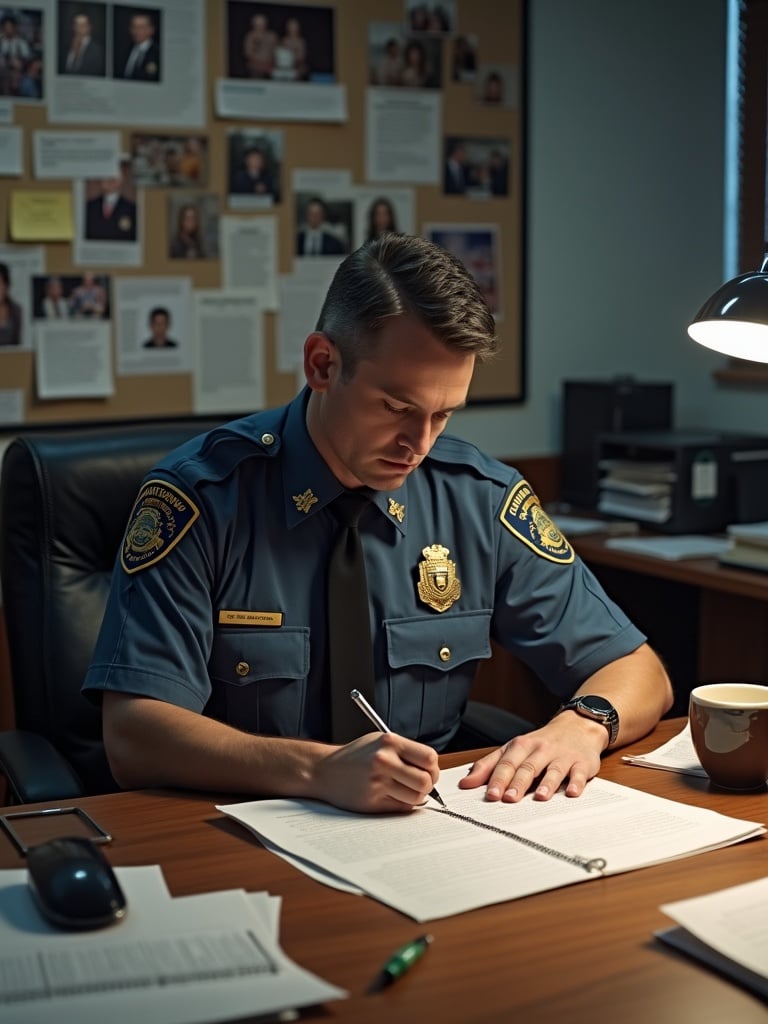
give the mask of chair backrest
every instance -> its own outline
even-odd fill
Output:
[[[223,420],[189,418],[179,421],[20,434],[5,450],[0,481],[0,578],[9,645],[16,727],[44,735],[74,767],[88,793],[106,792],[115,789],[101,742],[101,713],[80,694],[80,686],[89,665],[104,610],[114,562],[139,485],[151,466],[176,446]]]

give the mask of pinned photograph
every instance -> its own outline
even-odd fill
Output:
[[[509,140],[494,138],[447,136],[444,140],[444,159],[443,190],[445,195],[458,195],[481,199],[499,196],[507,196],[509,192],[509,165],[511,144]]]
[[[371,85],[390,87],[421,88],[439,89],[442,81],[442,40],[428,36],[416,36],[404,31],[400,23],[380,22],[370,22],[368,29],[369,79]]]
[[[21,305],[13,297],[11,291],[11,272],[7,263],[0,261],[0,347],[12,346],[17,347],[22,344],[22,335],[23,313]]]
[[[519,68],[514,65],[486,65],[480,64],[475,80],[475,99],[485,105],[507,108],[513,108],[519,106]]]
[[[168,200],[168,254],[171,259],[213,259],[219,256],[219,198],[217,194],[194,195],[170,194]]]
[[[114,78],[133,82],[156,83],[162,81],[161,40],[162,11],[155,8],[131,7],[114,5],[112,27],[112,73]]]
[[[229,2],[227,6],[227,77],[288,82],[335,82],[334,28],[334,8],[286,4]]]
[[[136,242],[138,237],[136,190],[128,161],[122,161],[119,170],[113,177],[85,181],[84,219],[83,234],[86,241]]]
[[[281,182],[283,151],[283,131],[258,131],[230,129],[228,136],[228,149],[229,167],[228,178],[229,205],[234,208],[243,209],[265,207],[281,201]]]
[[[107,3],[74,3],[69,0],[60,0],[57,11],[58,21],[58,55],[57,70],[59,75],[90,77],[104,77],[106,73],[106,39]]]
[[[43,74],[44,37],[43,10],[0,6],[0,96],[14,98],[26,101],[42,100],[44,95]]]
[[[131,166],[135,184],[140,187],[205,187],[208,183],[208,138],[203,135],[179,135],[132,133],[130,146]]]
[[[32,279],[32,306],[34,319],[52,321],[74,319],[110,320],[109,277],[87,271],[80,275],[35,275]]]
[[[325,199],[319,195],[299,192],[296,196],[296,255],[312,257],[321,256],[340,256],[351,252],[352,222],[352,202],[348,200]]]
[[[457,35],[454,39],[452,45],[452,79],[456,82],[474,82],[476,78],[478,65],[477,50],[477,37],[473,35]]]
[[[426,33],[445,34],[453,31],[457,23],[456,12],[456,0],[441,0],[441,2],[424,2],[424,0],[405,0],[406,20],[411,31],[415,33]]]

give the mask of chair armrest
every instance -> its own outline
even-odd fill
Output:
[[[473,749],[491,746],[501,746],[513,737],[537,728],[530,722],[505,709],[482,702],[471,700],[467,704],[458,732],[450,744],[451,750]]]
[[[0,732],[0,771],[6,778],[15,799],[22,803],[56,801],[81,797],[85,795],[81,782],[65,758],[42,735],[24,730],[8,730]]]

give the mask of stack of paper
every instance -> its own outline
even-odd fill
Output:
[[[606,875],[632,870],[728,845],[765,832],[763,824],[735,819],[707,810],[664,799],[598,778],[592,780],[579,800],[566,797],[562,789],[549,802],[536,801],[529,795],[517,804],[485,801],[483,788],[462,791],[458,786],[469,765],[441,772],[439,788],[448,810],[432,801],[408,814],[366,816],[307,800],[264,800],[218,807],[272,845],[300,859],[293,863],[313,865],[314,878],[325,875],[330,885],[342,878],[371,896],[422,922]]]
[[[664,744],[649,753],[630,756],[624,755],[621,759],[627,763],[701,777],[706,777],[706,773],[698,759],[691,736],[690,726],[687,722],[683,730]]]
[[[279,898],[237,889],[172,899],[165,885],[159,866],[115,869],[129,907],[126,919],[105,929],[75,933],[58,930],[44,922],[31,898],[26,869],[0,871],[0,1019],[5,1024],[105,1024],[195,1024],[273,1013],[345,997],[348,993],[328,984],[291,962],[278,945]]]
[[[665,905],[659,908],[681,926],[654,933],[658,938],[726,974],[764,999],[768,997],[768,877],[706,895]]]
[[[727,527],[727,533],[732,543],[729,549],[720,556],[721,563],[748,568],[768,570],[768,521],[748,524],[733,524]]]
[[[605,541],[605,547],[674,561],[693,558],[720,556],[728,552],[731,546],[731,541],[725,538],[691,534],[665,537],[626,537],[610,538]]]
[[[607,459],[599,461],[599,468],[604,471],[599,483],[598,511],[613,515],[628,516],[639,520],[660,524],[670,519],[672,510],[672,485],[677,478],[671,462],[646,462],[616,459]]]

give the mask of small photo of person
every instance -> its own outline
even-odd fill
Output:
[[[97,276],[91,271],[84,271],[79,283],[72,286],[69,295],[69,316],[74,318],[97,319],[109,319],[109,278],[105,276]]]
[[[0,96],[30,100],[42,100],[43,94],[43,12],[39,10],[0,7]]]
[[[79,278],[75,279],[69,278],[65,285],[65,279],[58,275],[35,275],[32,279],[32,300],[33,318],[52,320],[69,318],[70,314],[69,299],[69,290]]]
[[[170,193],[168,199],[168,254],[170,259],[195,260],[219,258],[219,198],[217,194],[186,194]]]
[[[443,34],[451,32],[456,24],[456,0],[445,0],[429,3],[422,0],[405,0],[406,18],[409,27],[412,32],[434,33]]]
[[[499,288],[500,272],[499,250],[496,227],[491,225],[425,225],[424,236],[430,240],[446,249],[461,261],[474,278],[494,316],[499,319],[501,313]]]
[[[58,74],[88,77],[104,77],[106,73],[106,27],[107,5],[103,3],[75,3],[70,0],[59,0],[57,11],[58,23],[58,61],[57,66]]]
[[[22,307],[11,297],[11,280],[10,269],[6,263],[0,261],[0,347],[17,346],[21,345],[22,321]]]
[[[136,192],[130,165],[130,161],[124,160],[114,177],[101,179],[89,179],[85,181],[84,226],[84,238],[89,241],[136,242],[138,236]]]
[[[395,207],[392,201],[387,197],[382,195],[373,200],[367,210],[366,220],[365,241],[371,241],[386,233],[392,232],[397,233],[399,229]]]
[[[172,338],[169,333],[171,326],[171,312],[166,306],[155,306],[149,311],[148,320],[149,336],[141,342],[141,347],[148,350],[177,348],[179,343],[176,339]]]
[[[254,198],[254,205],[264,205],[281,202],[281,180],[283,141],[283,131],[258,132],[230,130],[228,137],[229,175],[229,196]],[[248,205],[238,201],[237,206]]]
[[[443,191],[445,195],[462,195],[477,198],[489,198],[495,196],[507,196],[509,192],[509,155],[511,147],[509,140],[488,138],[447,136],[444,140],[444,158]]]
[[[318,195],[309,193],[297,193],[296,198],[296,256],[341,256],[350,252],[352,229],[352,203],[348,200],[327,200]]]
[[[336,81],[334,41],[335,10],[331,7],[307,6],[298,4],[252,3],[238,1],[227,3],[227,77],[290,82],[332,82]]]
[[[476,79],[478,63],[477,58],[477,37],[473,35],[458,35],[453,39],[451,60],[452,66],[452,79],[456,82],[474,82]]]
[[[486,105],[507,108],[513,108],[519,105],[519,69],[514,65],[495,66],[480,65],[475,81],[475,99],[480,103]]]
[[[405,34],[398,23],[382,22],[369,22],[368,29],[369,80],[372,85],[391,87],[422,88],[439,88],[442,81],[442,39],[426,36],[416,36]]]
[[[144,133],[132,133],[130,148],[132,174],[137,187],[205,187],[208,183],[208,138],[202,135],[160,135]]]
[[[146,83],[159,83],[162,79],[161,46],[161,23],[162,11],[155,8],[131,7],[114,5],[112,24],[112,70],[113,78]]]

